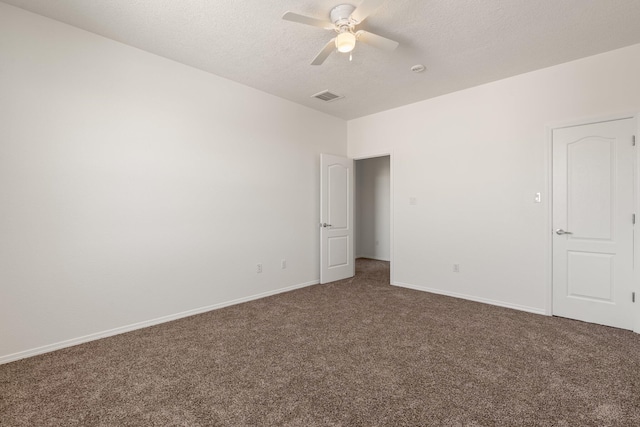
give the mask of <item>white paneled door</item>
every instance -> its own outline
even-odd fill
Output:
[[[553,314],[559,316],[626,329],[633,329],[633,305],[632,301],[634,256],[634,187],[635,149],[633,142],[635,120],[630,118],[557,129],[553,130],[552,140],[553,150]]]
[[[354,183],[353,160],[333,155],[321,154],[321,186],[320,243],[320,283],[326,283],[350,277],[355,274],[354,257]]]

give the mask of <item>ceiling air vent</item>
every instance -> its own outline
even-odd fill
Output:
[[[311,96],[318,99],[319,99],[325,102],[330,102],[345,97],[342,95],[338,95],[331,92],[327,90],[315,94]]]

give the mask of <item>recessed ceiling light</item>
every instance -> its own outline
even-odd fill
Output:
[[[424,65],[420,64],[417,64],[411,67],[411,71],[416,72],[414,73],[419,73],[425,71],[426,67]]]

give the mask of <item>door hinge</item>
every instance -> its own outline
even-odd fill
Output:
[[[634,212],[632,215],[632,224],[634,224],[635,226],[636,222],[636,215]]]
[[[632,292],[632,302],[635,303],[635,292]]]
[[[636,137],[634,134],[632,137],[632,145],[635,146],[636,146]]]

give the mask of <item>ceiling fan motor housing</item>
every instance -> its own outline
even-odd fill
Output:
[[[335,7],[331,10],[330,15],[331,22],[335,24],[337,30],[346,27],[350,30],[357,24],[351,17],[351,15],[356,8],[354,6],[347,4],[343,4]]]

